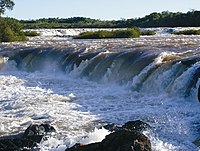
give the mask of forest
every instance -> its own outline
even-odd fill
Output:
[[[22,20],[20,21],[24,26],[25,29],[47,28],[124,28],[141,27],[145,28],[152,27],[195,27],[200,26],[200,11],[197,11],[193,10],[191,11],[186,12],[188,13],[174,12],[164,11],[160,13],[155,12],[145,16],[146,17],[138,18],[125,19],[115,20],[106,20],[94,19],[83,17],[61,18],[45,18],[34,20]]]
[[[19,20],[11,18],[5,18],[1,16],[5,11],[7,9],[13,10],[12,9],[14,5],[13,1],[2,0],[0,7],[0,42],[23,41],[27,40],[26,36],[38,36],[39,34],[35,32],[30,32],[28,31],[24,32],[23,29],[58,28],[126,28],[131,29],[136,27],[139,28],[162,27],[200,27],[200,11],[193,10],[186,13],[178,12],[174,12],[164,11],[160,13],[155,12],[140,18],[123,19],[117,20],[106,20],[94,19],[83,17],[61,18],[45,18],[33,20]],[[127,30],[129,31],[125,31],[117,33],[113,32],[112,36],[107,32],[105,31],[97,33],[87,33],[87,38],[88,34],[97,34],[97,37],[136,37],[132,35],[132,30]],[[200,33],[200,31],[190,30],[192,31],[188,31],[177,33],[172,34],[188,34],[186,35],[194,34],[196,35]],[[156,34],[149,31],[146,33],[138,33],[144,35],[152,35]],[[137,33],[136,36],[137,38]]]

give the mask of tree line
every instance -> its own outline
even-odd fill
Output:
[[[15,4],[12,0],[0,0],[0,42],[7,42],[18,41],[22,41],[27,40],[23,31],[22,32],[23,26],[18,20],[11,18],[3,18],[2,15],[3,14],[5,13],[6,9],[11,10],[12,10]]]
[[[31,29],[38,28],[126,28],[141,27],[145,28],[150,27],[195,27],[200,26],[200,11],[197,11],[193,10],[186,13],[177,12],[175,13],[167,11],[164,11],[160,13],[155,12],[145,16],[146,17],[139,18],[125,19],[108,21],[108,20],[93,19],[84,17],[61,18],[46,18],[34,20],[22,20],[20,21],[24,26],[27,30],[27,28]]]
[[[50,28],[128,28],[141,27],[145,28],[150,27],[195,27],[200,26],[200,11],[191,10],[186,13],[177,12],[175,13],[166,11],[159,13],[155,12],[145,16],[146,17],[139,18],[125,19],[108,21],[108,20],[93,19],[84,17],[61,18],[46,18],[34,20],[19,20],[11,18],[6,18],[2,17],[6,10],[12,10],[15,4],[12,0],[0,0],[0,42],[17,41],[22,41],[27,40],[26,36],[37,36],[37,33],[25,32],[21,31],[24,29]],[[186,34],[199,34],[199,31],[187,31]],[[105,35],[110,33],[103,32],[105,33],[99,35]],[[146,33],[144,34],[152,35],[152,33]],[[182,33],[174,33],[177,34],[184,34]]]

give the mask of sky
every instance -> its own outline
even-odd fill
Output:
[[[12,11],[6,11],[4,16],[13,17],[19,19],[27,19],[25,20],[32,19],[46,18],[57,17],[61,18],[78,17],[87,17],[95,19],[108,20],[128,19],[129,18],[144,17],[144,16],[154,12],[170,11],[173,12],[185,12],[189,11],[193,9],[196,10],[200,10],[200,0],[95,0],[38,0],[14,0],[15,6]]]

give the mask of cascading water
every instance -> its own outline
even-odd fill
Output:
[[[53,70],[58,70],[70,75],[76,75],[76,77],[83,78],[83,77],[93,81],[100,82],[114,82],[120,84],[126,84],[132,82],[132,91],[139,91],[141,90],[147,93],[152,92],[158,93],[159,92],[164,92],[172,94],[174,93],[176,94],[178,90],[183,91],[177,93],[183,96],[190,96],[191,90],[195,88],[197,92],[198,86],[196,85],[200,75],[200,56],[191,54],[177,53],[165,51],[166,52],[157,52],[150,50],[144,50],[140,49],[132,50],[123,50],[123,49],[119,52],[92,52],[86,53],[83,51],[69,51],[66,47],[66,49],[45,48],[37,49],[29,51],[23,50],[9,59],[17,62],[17,67],[24,70],[29,71],[41,71],[48,70],[51,72],[56,72]]]
[[[113,123],[122,124],[127,121],[140,119],[148,123],[154,128],[154,132],[145,132],[151,139],[153,150],[157,151],[164,150],[199,150],[192,142],[200,136],[199,130],[200,106],[200,52],[199,47],[200,41],[200,37],[196,36],[191,37],[167,36],[155,36],[153,37],[143,37],[136,39],[82,40],[62,39],[62,38],[47,40],[48,46],[42,42],[41,43],[36,40],[32,40],[33,43],[2,45],[0,53],[3,58],[8,57],[8,59],[0,58],[4,64],[0,66],[0,135],[5,135],[14,134],[22,131],[31,123],[39,123],[44,122],[53,124],[59,132],[47,140],[43,141],[40,145],[40,150],[64,150],[66,146],[70,146],[77,142],[81,142],[84,136],[92,136],[91,141],[96,135],[100,141],[104,135],[109,133],[105,130],[96,130],[91,134],[94,127],[98,127],[106,123]]]

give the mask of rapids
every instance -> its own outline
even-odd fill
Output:
[[[109,132],[104,129],[97,129],[105,124],[113,122],[120,125],[130,120],[142,120],[152,126],[154,130],[151,132],[143,132],[151,139],[153,151],[200,150],[191,142],[200,137],[200,109],[199,97],[200,93],[200,36],[176,36],[168,35],[159,35],[134,39],[115,39],[93,40],[73,40],[72,38],[50,37],[41,37],[31,38],[29,42],[19,43],[5,43],[0,45],[1,64],[0,69],[0,135],[2,136],[19,133],[27,128],[30,123],[50,123],[56,127],[57,133],[42,142],[39,146],[41,150],[63,150],[77,142],[89,143],[90,142],[101,141]]]

